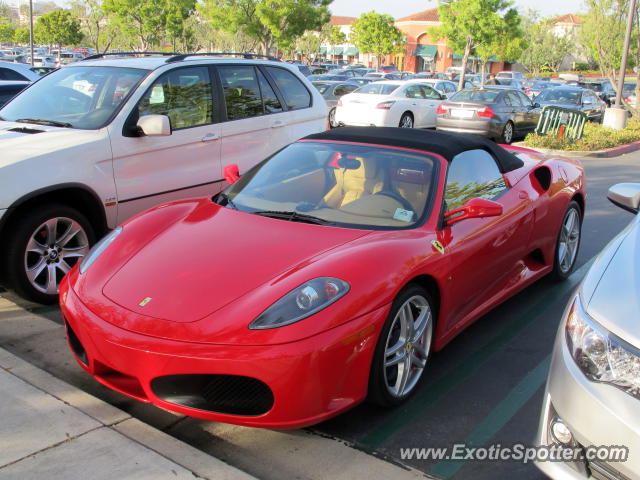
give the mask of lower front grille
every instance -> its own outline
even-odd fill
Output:
[[[274,399],[272,391],[265,383],[257,379],[243,376],[216,374],[187,374],[183,375],[172,375],[155,378],[151,383],[151,388],[158,397],[167,402],[192,408],[211,412],[238,415],[251,416],[261,415],[269,411],[273,407]]]
[[[86,366],[88,366],[88,357],[86,352],[79,339],[67,321],[65,319],[65,326],[69,345],[72,350],[80,361]]]

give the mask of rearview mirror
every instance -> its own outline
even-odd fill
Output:
[[[240,177],[238,164],[230,164],[225,167],[223,172],[225,181],[229,184],[232,184],[238,181]]]
[[[607,197],[612,203],[619,207],[632,213],[637,214],[640,206],[640,183],[621,183],[610,187]]]
[[[444,214],[446,225],[450,226],[463,220],[473,218],[482,218],[500,216],[503,212],[503,208],[501,204],[491,200],[480,198],[473,198],[460,207],[449,211]]]
[[[168,116],[164,115],[144,115],[139,118],[137,125],[142,132],[147,136],[168,136],[172,134],[171,124]]]

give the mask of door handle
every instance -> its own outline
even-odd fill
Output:
[[[201,138],[202,143],[203,142],[206,142],[218,140],[220,139],[220,136],[217,134],[208,134]]]
[[[280,128],[286,126],[286,123],[285,123],[281,121],[275,121],[271,126],[271,128]]]

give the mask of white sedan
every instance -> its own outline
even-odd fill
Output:
[[[384,126],[410,128],[432,128],[436,126],[436,110],[445,98],[427,83],[417,82],[391,81],[380,81],[363,86],[354,92],[343,96],[336,107],[335,120],[338,125],[365,126]]]

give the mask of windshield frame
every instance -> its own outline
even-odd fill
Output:
[[[74,125],[70,127],[58,127],[61,128],[69,128],[75,130],[96,131],[104,128],[113,122],[122,110],[132,96],[140,86],[154,71],[153,69],[146,69],[142,68],[108,65],[75,65],[63,67],[65,71],[71,71],[76,68],[121,68],[129,70],[137,70],[143,73],[138,81],[132,86],[127,94],[123,97],[121,102],[114,110],[110,116],[100,125],[94,128],[81,128]],[[20,92],[8,102],[0,108],[0,121],[15,122],[15,120],[8,120],[2,115],[2,111],[17,98],[46,77],[50,77],[62,68],[43,75]],[[74,62],[77,64],[81,62]]]
[[[317,225],[323,227],[329,227],[368,231],[395,231],[412,230],[422,228],[433,215],[439,190],[441,170],[443,166],[448,163],[446,159],[437,153],[412,148],[369,143],[346,141],[314,139],[302,139],[287,145],[254,166],[241,176],[239,180],[229,185],[219,193],[212,196],[211,201],[217,204],[217,195],[224,194],[234,203],[237,193],[229,193],[245,178],[249,178],[248,183],[264,165],[287,148],[300,143],[325,143],[342,145],[361,146],[407,152],[424,156],[426,161],[432,161],[432,170],[431,181],[423,212],[417,220],[406,227],[398,226],[388,226],[354,223],[328,221],[326,225]],[[241,213],[253,215],[263,210],[257,209],[252,211],[239,209],[232,206],[218,204],[222,208],[228,208]],[[305,212],[299,213],[310,215],[313,211]],[[281,221],[291,221],[286,219],[277,219]],[[325,220],[321,217],[317,218]]]

